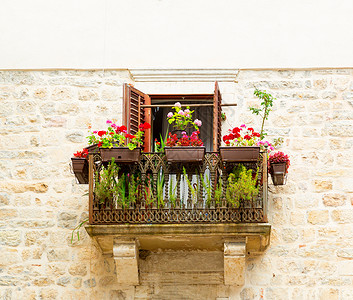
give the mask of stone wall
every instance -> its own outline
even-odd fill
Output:
[[[103,127],[107,118],[121,119],[122,83],[134,81],[128,71],[4,71],[0,72],[0,204],[0,296],[4,299],[302,299],[353,299],[353,169],[349,162],[353,152],[353,70],[347,69],[317,70],[240,70],[235,83],[219,83],[225,102],[238,102],[238,107],[225,109],[227,116],[225,127],[246,123],[258,128],[260,120],[249,113],[247,106],[257,103],[253,95],[254,86],[271,92],[277,99],[266,126],[270,138],[284,136],[283,150],[290,154],[291,166],[287,185],[282,187],[270,186],[269,221],[272,225],[271,245],[261,257],[247,257],[246,284],[242,287],[231,287],[222,285],[222,252],[180,252],[161,251],[152,253],[140,260],[141,286],[125,287],[117,285],[113,259],[102,255],[94,241],[81,228],[79,242],[76,236],[71,244],[71,230],[87,217],[88,207],[87,186],[75,184],[74,176],[70,173],[69,162],[72,153],[85,146],[88,125],[97,128]],[[145,93],[164,85],[164,90],[176,88],[172,83],[145,84]],[[213,83],[189,83],[199,93],[207,84],[212,92]]]

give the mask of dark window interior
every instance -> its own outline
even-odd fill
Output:
[[[173,130],[173,126],[168,123],[167,118],[168,112],[172,111],[172,107],[176,101],[182,103],[182,108],[185,109],[187,105],[194,104],[210,104],[210,106],[194,107],[189,108],[194,111],[193,115],[193,119],[198,119],[202,121],[202,125],[200,128],[200,137],[202,140],[207,151],[212,151],[213,123],[213,95],[192,95],[197,99],[187,99],[187,96],[179,95],[168,95],[163,98],[163,95],[150,95],[152,105],[162,105],[159,107],[153,107],[151,113],[152,111],[152,145],[154,145],[154,139],[160,140],[160,135],[164,138],[168,129],[168,133]]]

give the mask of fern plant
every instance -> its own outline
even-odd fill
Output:
[[[256,186],[257,180],[257,171],[254,179],[253,177],[253,173],[251,169],[247,170],[244,165],[239,165],[234,172],[229,174],[228,180],[228,184],[226,192],[226,198],[227,202],[236,207],[239,207],[242,200],[246,200],[250,201],[254,199],[258,194],[260,188]]]

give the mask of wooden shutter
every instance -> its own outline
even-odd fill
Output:
[[[221,126],[221,115],[222,111],[221,104],[222,100],[221,98],[221,94],[219,88],[217,80],[215,83],[215,88],[213,102],[213,151],[218,151],[219,147],[221,144],[221,133],[222,135]]]
[[[123,123],[127,128],[128,133],[132,134],[136,134],[139,128],[139,125],[146,122],[151,124],[151,108],[142,108],[141,105],[150,105],[151,103],[150,97],[146,94],[127,84],[124,84]],[[142,146],[144,152],[151,152],[151,129],[145,130],[144,140],[144,144],[140,146]]]

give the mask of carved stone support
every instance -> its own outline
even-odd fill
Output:
[[[115,238],[113,245],[113,254],[116,266],[117,277],[117,281],[121,284],[130,285],[139,285],[138,258],[138,244],[136,240],[132,239],[125,239]]]
[[[246,238],[238,241],[230,241],[224,242],[224,281],[225,285],[234,285],[239,286],[244,285],[245,279],[245,265],[246,243]]]

